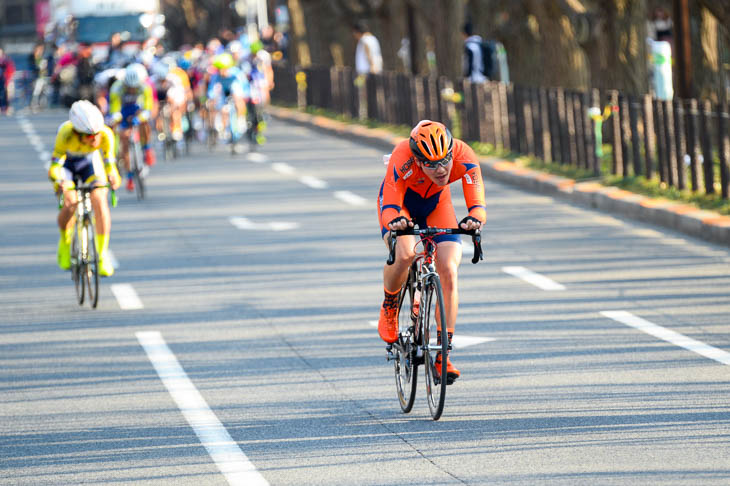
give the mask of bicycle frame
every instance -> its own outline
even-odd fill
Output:
[[[453,379],[446,376],[446,359],[439,360],[438,356],[446,356],[452,348],[446,321],[445,304],[439,275],[435,268],[437,245],[433,237],[445,234],[470,234],[475,247],[473,263],[477,263],[482,258],[480,230],[468,231],[457,229],[442,229],[438,228],[412,229],[402,231],[391,231],[389,241],[390,253],[387,261],[389,265],[395,263],[396,237],[403,235],[412,235],[421,237],[416,245],[423,244],[423,251],[417,253],[410,264],[406,281],[400,291],[398,303],[398,336],[395,342],[386,346],[388,361],[394,361],[397,393],[403,413],[410,413],[414,400],[417,381],[417,366],[425,365],[425,380],[427,400],[433,420],[438,420],[443,412],[446,385],[452,384]]]

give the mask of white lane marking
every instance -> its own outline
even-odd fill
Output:
[[[249,152],[246,156],[247,160],[248,160],[255,163],[264,163],[268,161],[268,157],[265,155],[255,152]]]
[[[452,339],[452,344],[454,348],[462,349],[467,347],[476,345],[488,342],[495,341],[496,338],[489,337],[467,336],[468,335],[455,334]],[[368,321],[369,325],[377,328],[378,324],[378,321]]]
[[[39,156],[42,161],[49,161],[51,158],[51,153],[47,151],[43,150],[44,151],[40,151]]]
[[[158,331],[136,332],[137,338],[166,388],[203,445],[230,485],[238,485],[261,486],[270,484],[256,469],[230,435],[191,381]]]
[[[111,289],[118,302],[119,305],[122,310],[131,310],[142,309],[143,305],[132,285],[128,284],[112,284]]]
[[[264,223],[260,223],[254,222],[244,217],[230,217],[229,219],[230,223],[240,229],[245,230],[283,231],[291,230],[299,228],[300,224],[296,222],[290,222],[276,221]]]
[[[662,327],[626,311],[600,311],[601,315],[635,328],[658,338],[726,365],[730,365],[730,353],[720,349],[688,337],[666,328]]]
[[[469,256],[467,257],[472,257],[474,254],[474,246],[470,238],[468,241],[464,239],[462,246],[462,256],[464,257]]]
[[[110,248],[107,248],[106,253],[108,259],[114,269],[118,269],[119,267],[119,263],[114,254]]]
[[[312,176],[303,176],[299,178],[300,182],[306,185],[311,188],[318,189],[324,189],[328,187],[328,183],[325,181]]]
[[[285,175],[291,175],[295,173],[295,168],[288,164],[284,163],[273,163],[271,166],[275,171]]]
[[[502,268],[502,271],[521,279],[543,290],[549,291],[558,290],[565,290],[564,286],[542,275],[531,271],[524,267],[518,266],[508,266]]]
[[[367,204],[367,200],[360,196],[349,191],[334,191],[334,197],[354,206],[362,206]]]

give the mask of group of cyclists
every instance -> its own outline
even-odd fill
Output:
[[[62,206],[58,216],[59,238],[56,261],[61,269],[68,270],[71,264],[71,248],[76,200],[75,182],[95,187],[92,193],[95,221],[96,241],[100,276],[110,276],[115,272],[107,253],[111,220],[107,199],[107,188],[118,189],[122,183],[122,175],[126,176],[126,190],[135,191],[133,172],[130,163],[130,141],[133,127],[138,127],[145,165],[154,166],[156,159],[153,133],[163,134],[163,122],[168,122],[172,140],[179,143],[187,133],[199,132],[197,138],[219,137],[233,144],[239,143],[226,128],[234,121],[245,127],[254,134],[254,143],[264,143],[262,107],[269,101],[269,91],[274,86],[271,59],[259,40],[245,43],[238,39],[225,46],[213,38],[204,49],[192,48],[176,52],[165,52],[159,44],[143,45],[139,53],[122,67],[109,67],[96,74],[93,101],[79,100],[71,105],[68,121],[61,124],[57,133],[48,174],[55,192],[62,195]],[[226,112],[228,97],[234,100],[235,113]],[[122,174],[117,167],[117,160],[121,161]],[[203,120],[197,127],[193,118]]]
[[[76,196],[73,180],[98,186],[92,198],[95,213],[100,274],[107,277],[114,273],[107,254],[111,223],[105,187],[118,188],[122,182],[115,163],[118,154],[127,175],[127,190],[135,190],[129,164],[129,129],[135,124],[139,124],[146,164],[153,165],[156,161],[151,136],[159,116],[159,100],[168,104],[173,137],[178,140],[183,136],[183,121],[191,108],[201,114],[209,130],[219,132],[219,123],[226,124],[267,103],[269,90],[274,85],[270,62],[256,42],[246,45],[238,39],[225,46],[213,39],[205,48],[161,55],[143,50],[139,57],[120,71],[101,73],[96,105],[84,100],[75,102],[70,109],[69,120],[59,128],[49,174],[55,190],[63,193],[63,207],[59,213],[58,265],[64,270],[70,267],[70,245]],[[465,230],[480,229],[486,219],[484,188],[479,162],[473,150],[464,142],[454,139],[446,126],[436,121],[423,120],[414,127],[408,140],[397,145],[390,157],[378,200],[378,212],[381,234],[388,244],[389,232],[415,226],[458,227]],[[379,335],[387,344],[398,340],[398,294],[407,277],[409,267],[415,256],[416,240],[413,236],[397,238],[395,264],[385,267],[383,273],[384,295],[378,326]],[[443,235],[435,238],[438,254],[436,268],[442,280],[449,341],[453,336],[458,306],[457,272],[462,252],[459,236]],[[448,187],[455,181],[461,181],[469,214],[458,223]],[[450,383],[461,375],[447,355],[447,371]],[[115,128],[120,140],[119,155],[115,148],[115,135],[110,126]],[[260,116],[255,116],[255,123],[262,123]],[[224,111],[231,105],[234,113]]]

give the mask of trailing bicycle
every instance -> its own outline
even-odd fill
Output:
[[[78,304],[82,306],[88,293],[88,301],[92,308],[96,308],[98,303],[99,271],[99,257],[95,244],[96,233],[94,225],[94,214],[91,199],[91,194],[94,189],[107,187],[111,188],[111,184],[99,185],[82,185],[81,180],[75,180],[75,187],[77,200],[74,230],[71,245],[71,265],[70,269],[76,292]],[[112,188],[111,193],[112,206],[116,208],[117,202],[116,192]],[[63,207],[64,201],[64,196],[62,191],[59,197],[59,209]]]
[[[131,125],[131,132],[129,142],[130,169],[132,173],[135,184],[136,194],[138,200],[143,200],[145,196],[145,180],[149,170],[144,161],[144,156],[140,137],[139,124],[139,120],[135,117]]]
[[[423,245],[423,251],[417,253],[409,269],[407,278],[398,296],[398,340],[386,346],[387,360],[394,363],[396,389],[402,411],[407,414],[412,410],[417,386],[417,367],[423,365],[427,400],[433,420],[438,420],[442,414],[445,402],[446,386],[450,384],[447,372],[447,356],[452,347],[447,331],[443,292],[439,276],[434,267],[437,247],[433,237],[440,235],[471,235],[474,246],[474,255],[471,262],[475,264],[482,259],[481,236],[480,230],[465,230],[458,228],[411,228],[390,232],[388,266],[395,262],[396,240],[398,236],[414,235],[420,238],[416,245]],[[439,355],[443,358],[437,364]]]

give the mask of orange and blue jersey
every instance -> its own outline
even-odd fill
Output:
[[[395,148],[389,159],[386,175],[381,185],[378,203],[378,214],[381,226],[381,235],[387,233],[388,223],[399,216],[411,219],[422,228],[427,226],[446,228],[456,228],[458,224],[451,199],[450,184],[461,179],[465,201],[468,211],[468,215],[484,223],[486,219],[486,210],[483,180],[478,160],[472,149],[462,141],[454,139],[453,153],[453,163],[447,184],[443,186],[436,185],[416,163],[415,157],[410,149],[408,140],[400,142]],[[442,235],[435,240],[442,241],[448,240],[460,241],[458,235]]]

